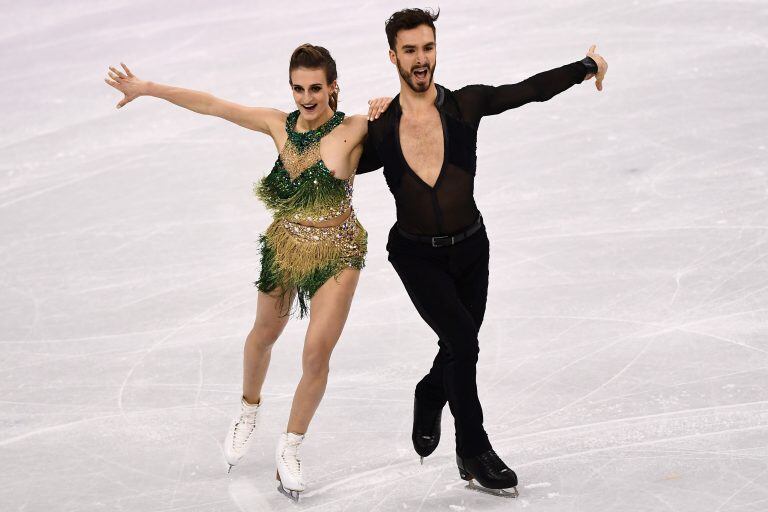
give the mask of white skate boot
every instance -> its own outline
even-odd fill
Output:
[[[279,483],[278,490],[287,497],[298,503],[300,492],[305,491],[305,486],[302,475],[301,460],[298,453],[299,448],[305,436],[292,433],[282,433],[278,442],[276,453],[276,460],[277,472],[276,477]]]
[[[239,411],[233,420],[227,433],[224,443],[224,451],[225,457],[229,465],[228,474],[232,467],[238,464],[246,453],[250,445],[257,423],[257,413],[261,403],[253,405],[249,404],[242,397]]]

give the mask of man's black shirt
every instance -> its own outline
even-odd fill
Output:
[[[411,169],[403,155],[399,140],[399,125],[402,112],[398,94],[379,119],[369,123],[369,131],[358,167],[357,174],[374,171],[383,166],[386,181],[395,199],[398,225],[407,232],[422,235],[448,235],[458,233],[473,223],[479,214],[473,195],[477,156],[476,151],[478,127],[482,116],[495,115],[530,102],[546,101],[576,84],[581,83],[591,69],[580,61],[537,74],[519,83],[499,86],[471,85],[452,91],[436,84],[437,94],[435,105],[440,114],[444,137],[444,160],[434,187],[430,187]]]

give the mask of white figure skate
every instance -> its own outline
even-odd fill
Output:
[[[279,483],[278,490],[280,492],[293,501],[298,503],[300,493],[305,490],[305,486],[302,475],[301,460],[298,453],[299,447],[304,439],[304,435],[289,433],[282,433],[278,442],[276,453],[276,462],[277,472],[276,477]]]
[[[227,472],[229,473],[233,467],[239,463],[246,453],[254,436],[254,432],[257,424],[258,410],[261,403],[253,405],[247,403],[244,398],[241,399],[240,410],[233,420],[227,433],[224,443],[224,453],[229,467]]]

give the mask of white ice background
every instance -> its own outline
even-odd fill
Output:
[[[471,83],[505,84],[581,58],[593,42],[611,65],[602,94],[588,81],[543,104],[532,104],[481,122],[476,197],[488,227],[492,253],[488,310],[482,330],[478,383],[491,443],[520,476],[519,499],[504,500],[465,490],[454,465],[452,417],[445,409],[443,442],[422,467],[409,444],[413,388],[436,352],[436,337],[419,318],[385,257],[385,236],[394,219],[393,201],[380,173],[357,177],[354,205],[370,235],[370,251],[346,329],[332,357],[330,383],[302,451],[310,488],[297,506],[275,491],[273,451],[300,374],[300,352],[306,321],[292,321],[274,351],[255,448],[228,476],[221,443],[241,392],[242,343],[255,314],[258,235],[270,218],[250,190],[276,159],[268,137],[146,97],[115,111],[120,95],[103,82],[108,67],[124,60],[140,78],[203,90],[242,103],[293,110],[286,72],[290,51],[304,41],[327,46],[339,63],[342,111],[362,114],[369,97],[397,93],[397,76],[388,60],[383,24],[388,15],[407,4],[386,2],[26,1],[4,2],[0,19],[0,507],[1,511],[509,511],[767,511],[768,502],[768,1],[655,1],[439,2],[437,82],[453,89]]]

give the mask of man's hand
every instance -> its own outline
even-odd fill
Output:
[[[124,94],[124,98],[115,106],[120,108],[134,99],[144,94],[147,82],[141,80],[134,75],[124,63],[121,63],[124,73],[114,67],[110,66],[109,77],[104,79],[106,83]]]
[[[602,91],[602,83],[608,68],[607,63],[603,57],[595,53],[596,45],[592,45],[588,51],[587,56],[593,59],[598,66],[598,70],[596,74],[588,74],[585,78],[585,80],[589,80],[593,77],[596,77],[596,87],[598,91]]]
[[[378,118],[388,107],[392,100],[392,97],[381,97],[377,98],[374,98],[368,101],[369,107],[368,120],[371,121]]]

